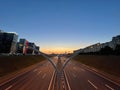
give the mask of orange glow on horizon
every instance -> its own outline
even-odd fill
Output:
[[[79,50],[77,49],[83,48],[88,45],[84,44],[79,44],[77,45],[67,45],[69,46],[65,45],[61,45],[63,46],[57,45],[53,45],[49,46],[47,45],[41,46],[40,51],[45,53],[48,54],[53,54],[51,53],[58,54],[71,53],[73,53],[74,50]]]
[[[66,48],[53,48],[51,49],[41,49],[41,51],[47,54],[53,54],[51,53],[57,54],[70,53],[72,53],[74,49]]]

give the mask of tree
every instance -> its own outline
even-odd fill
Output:
[[[114,51],[116,55],[120,55],[120,45],[116,45],[115,50],[116,51]]]
[[[113,54],[113,49],[111,48],[112,47],[106,46],[100,50],[100,54],[107,55]]]

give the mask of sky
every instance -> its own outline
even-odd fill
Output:
[[[106,42],[111,40],[113,36],[120,35],[120,0],[0,0],[0,29],[1,29],[7,32],[14,32],[18,33],[20,39],[21,38],[26,38],[28,41],[37,43],[35,44],[39,46],[40,46],[40,50],[46,53],[58,53],[71,52],[74,50],[88,46],[99,42],[102,43]]]

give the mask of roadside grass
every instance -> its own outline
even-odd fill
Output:
[[[79,61],[80,61],[80,62],[89,66],[91,66],[95,68],[108,73],[112,75],[120,77],[120,56],[109,55],[107,56],[93,55],[81,55],[77,56],[73,59]]]
[[[4,76],[13,72],[20,70],[29,66],[35,64],[44,60],[46,59],[40,55],[33,55],[35,56],[31,55],[27,55],[29,56],[0,56],[0,77]]]

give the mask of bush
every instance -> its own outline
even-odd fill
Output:
[[[112,55],[113,53],[113,49],[111,47],[107,46],[105,47],[100,50],[100,54],[105,55]]]

